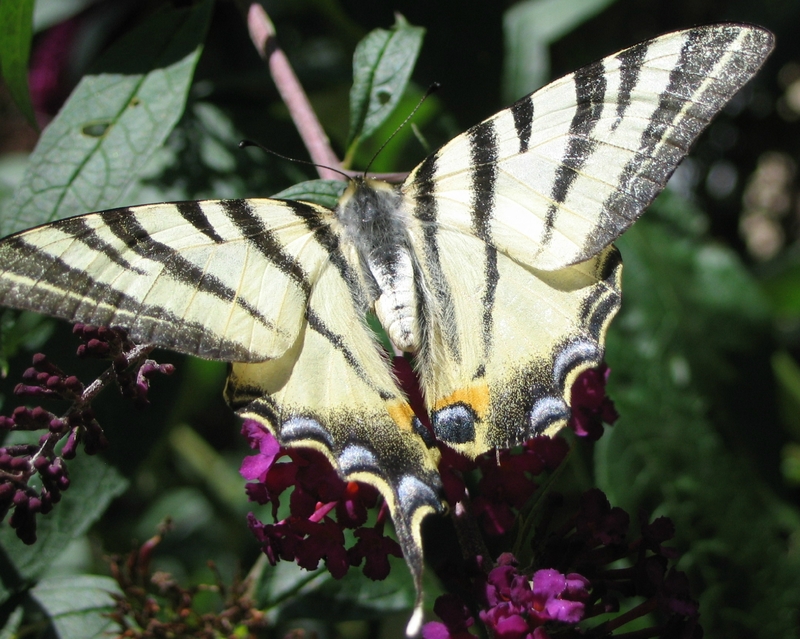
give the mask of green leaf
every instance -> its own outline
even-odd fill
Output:
[[[25,117],[33,126],[37,126],[29,92],[28,77],[28,62],[32,37],[34,0],[0,0],[0,66],[3,78],[12,98]]]
[[[769,305],[760,287],[732,250],[699,237],[696,230],[705,227],[701,220],[692,225],[688,220],[693,216],[703,218],[703,214],[682,198],[669,195],[658,199],[646,216],[617,241],[624,259],[623,312],[612,325],[631,340],[625,354],[647,354],[668,364],[677,384],[694,384],[711,394],[728,381],[735,370],[731,365],[731,357],[738,353],[751,351],[769,331]],[[654,323],[651,331],[640,331],[640,325],[647,322]],[[628,298],[636,294],[636,307]]]
[[[187,486],[168,490],[162,493],[137,520],[135,528],[130,531],[132,537],[140,539],[149,539],[168,518],[170,521],[170,541],[187,539],[193,534],[203,529],[217,525],[214,519],[215,513],[213,507],[208,498],[200,489]],[[246,501],[240,476],[239,481],[239,492],[243,497],[236,496],[237,502]],[[243,518],[242,512],[234,514],[236,517]],[[209,474],[214,471],[209,468]]]
[[[124,202],[167,202],[210,199],[235,199],[258,193],[269,193],[297,180],[294,175],[301,172],[294,167],[281,166],[274,168],[267,166],[262,153],[252,148],[239,149],[238,145],[244,136],[231,119],[230,114],[213,103],[192,99],[181,119],[164,144],[150,158],[126,193]],[[291,177],[282,174],[287,167],[292,173]]]
[[[207,0],[191,8],[160,11],[130,32],[106,53],[99,64],[101,71],[83,78],[57,117],[44,132],[31,158],[25,178],[16,195],[10,215],[0,221],[0,234],[4,235],[39,224],[73,215],[111,207],[116,204],[152,154],[159,148],[181,116],[209,20],[213,1]]]
[[[8,371],[9,360],[20,350],[34,351],[42,346],[49,338],[53,332],[54,323],[52,319],[33,312],[20,312],[4,309],[0,311],[0,377],[5,378]]]
[[[399,14],[391,30],[376,29],[360,42],[355,51],[353,65],[353,83],[350,94],[351,110],[350,132],[348,138],[348,156],[352,156],[359,139],[369,137],[391,114],[400,100],[408,83],[421,46],[424,33],[424,28],[410,26]]]
[[[642,371],[638,385],[609,384],[609,390],[622,417],[598,443],[596,451],[597,484],[614,504],[634,513],[641,509],[671,518],[676,526],[676,538],[670,542],[682,555],[678,568],[687,572],[693,584],[692,591],[698,598],[706,637],[797,637],[796,603],[800,597],[800,563],[785,542],[798,527],[797,514],[770,495],[762,480],[743,456],[733,454],[707,417],[708,407],[703,397],[690,388],[677,389],[668,368],[651,360],[640,360],[634,368],[622,367],[611,358],[612,375]]]
[[[347,187],[347,182],[339,180],[311,180],[299,183],[281,191],[273,196],[273,198],[280,199],[285,199],[315,203],[330,209],[335,209],[339,200]]]
[[[416,160],[433,151],[418,135],[414,128],[424,129],[442,114],[442,105],[435,95],[429,96],[420,106],[419,102],[424,94],[412,85],[406,91],[398,107],[375,132],[370,139],[361,140],[353,157],[352,166],[364,167],[371,161],[370,170],[376,172],[391,172],[406,164],[408,155]],[[419,106],[408,126],[402,126],[408,115],[418,104]]]
[[[57,2],[50,2],[46,1],[36,1],[33,16],[34,31],[37,33],[64,21],[78,14],[92,4],[97,0],[60,0]]]
[[[55,558],[64,551],[70,541],[84,534],[93,523],[98,520],[113,499],[121,494],[127,487],[127,481],[112,467],[98,457],[81,454],[68,463],[71,484],[51,513],[37,516],[37,543],[27,547],[17,538],[13,529],[7,526],[0,527],[0,577],[2,581],[0,588],[0,601],[6,600],[10,594],[24,590],[37,580],[49,567]],[[4,445],[16,442],[16,437],[9,437]]]
[[[503,22],[505,45],[505,67],[503,73],[503,97],[505,102],[512,102],[542,86],[550,78],[550,65],[549,46],[617,0],[527,0],[513,5],[504,15]]]
[[[19,636],[17,632],[22,621],[24,610],[22,606],[17,606],[9,616],[4,626],[0,632],[0,639],[15,639]]]
[[[109,577],[90,575],[78,575],[44,579],[31,590],[31,594],[50,619],[59,639],[99,639],[109,637],[118,627],[116,623],[106,616],[114,608],[114,601],[110,593],[122,594],[115,580]]]
[[[352,567],[342,579],[336,581],[324,567],[309,572],[291,562],[281,561],[274,566],[265,565],[256,589],[259,607],[275,610],[281,619],[311,618],[335,621],[358,619],[378,619],[392,613],[403,613],[403,624],[414,602],[414,589],[413,582],[403,560],[390,557],[391,570],[386,580],[373,581],[365,577],[360,568]],[[441,590],[427,571],[424,586],[426,599],[432,602]]]
[[[190,426],[178,425],[170,430],[169,441],[176,457],[198,481],[202,483],[210,493],[229,510],[231,516],[242,517],[250,510],[246,494],[243,488],[243,479],[223,456]]]

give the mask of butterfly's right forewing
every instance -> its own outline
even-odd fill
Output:
[[[773,35],[760,27],[724,24],[671,33],[637,45],[595,63],[550,84],[455,138],[416,169],[404,187],[413,198],[425,197],[439,202],[436,224],[473,234],[482,232],[495,248],[534,268],[553,270],[591,258],[616,238],[637,219],[663,187],[696,138],[735,93],[755,74],[773,48]],[[428,181],[419,179],[433,164],[436,170]],[[420,182],[428,184],[426,193],[418,191]]]

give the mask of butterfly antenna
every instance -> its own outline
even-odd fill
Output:
[[[409,114],[395,130],[384,142],[373,156],[367,165],[363,173],[363,177],[365,178],[370,167],[387,145],[411,119],[429,96],[437,91],[442,86],[437,82],[433,82],[428,88],[417,104]]]
[[[352,176],[345,172],[339,169],[325,165],[319,164],[309,161],[283,155],[271,149],[251,140],[243,139],[238,144],[239,148],[255,147],[260,149],[266,153],[287,161],[311,166],[317,168],[324,168],[339,174],[349,181],[352,179]]]

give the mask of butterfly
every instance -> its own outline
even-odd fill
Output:
[[[232,364],[224,395],[239,415],[265,425],[283,446],[307,447],[323,452],[344,479],[375,485],[388,504],[405,558],[417,583],[418,601],[408,632],[419,629],[422,564],[421,523],[426,515],[443,510],[436,444],[394,379],[389,360],[366,319],[373,312],[398,350],[413,352],[434,438],[469,457],[557,432],[568,421],[570,387],[580,373],[601,363],[606,329],[620,306],[621,258],[612,242],[638,218],[663,187],[695,139],[733,95],[755,74],[773,47],[773,35],[759,27],[723,23],[671,33],[631,47],[555,81],[463,133],[421,162],[399,187],[366,178],[353,178],[334,211],[311,203],[272,199],[242,199],[169,203],[122,208],[65,219],[7,237],[0,242],[0,304],[90,324],[125,327],[134,340]]]

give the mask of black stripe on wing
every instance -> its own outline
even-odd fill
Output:
[[[492,345],[494,304],[499,275],[497,264],[497,249],[492,245],[491,222],[496,204],[495,198],[498,169],[497,164],[499,149],[493,120],[488,120],[474,127],[466,133],[470,145],[471,163],[471,198],[470,207],[473,230],[476,236],[485,243],[484,270],[484,291],[481,302],[482,308],[482,335],[484,350],[484,357],[488,359]],[[474,374],[475,378],[483,376],[484,372],[482,367]]]
[[[271,230],[270,231],[247,200],[236,199],[234,200],[224,200],[220,202],[226,214],[249,244],[258,250],[262,257],[284,274],[294,280],[306,296],[310,293],[311,285],[307,274],[295,257],[285,251],[284,246]],[[296,207],[289,207],[294,209],[293,213],[297,214]]]
[[[246,300],[237,295],[236,291],[226,285],[214,275],[204,271],[180,255],[175,249],[155,240],[139,223],[130,209],[118,209],[98,214],[107,225],[110,231],[127,246],[129,250],[147,259],[161,264],[166,272],[176,280],[200,292],[207,293],[228,304],[234,304],[242,309],[255,320],[272,331],[277,331],[277,326]]]
[[[430,273],[430,286],[444,315],[435,319],[443,326],[441,332],[451,356],[455,362],[461,362],[461,354],[458,339],[458,325],[452,310],[454,306],[451,289],[442,271],[439,248],[437,239],[438,227],[437,221],[438,209],[435,190],[435,178],[437,170],[436,154],[431,154],[420,164],[414,176],[413,187],[415,204],[413,214],[422,224],[425,262]]]
[[[176,202],[175,207],[183,219],[193,226],[193,228],[207,237],[215,243],[220,244],[226,241],[216,231],[206,216],[203,207],[199,201],[187,201],[183,202]]]
[[[534,107],[533,102],[530,96],[526,96],[513,104],[510,109],[513,118],[519,144],[519,153],[522,154],[528,151],[532,130],[532,126],[534,114]]]
[[[622,263],[621,255],[616,247],[612,246],[607,249],[607,256],[598,266],[597,276],[599,281],[590,294],[583,301],[580,308],[579,322],[594,340],[601,341],[608,325],[619,309],[621,302],[620,285],[620,278]],[[605,282],[605,287],[601,286],[599,282]]]
[[[146,272],[134,266],[114,247],[101,238],[95,229],[88,224],[84,215],[54,222],[52,226],[69,235],[93,251],[103,255],[112,262],[121,268],[143,276]]]
[[[580,170],[597,146],[597,141],[592,138],[592,133],[598,121],[602,115],[607,87],[604,64],[600,61],[576,71],[573,76],[575,87],[576,109],[569,127],[567,147],[559,163],[550,196],[553,203],[548,208],[545,218],[544,233],[536,253],[546,251],[552,239],[559,208],[566,200],[570,190],[578,176]]]
[[[0,279],[0,303],[44,313],[72,321],[126,328],[134,340],[140,343],[153,343],[182,352],[229,361],[248,361],[251,353],[240,344],[212,333],[204,325],[175,315],[171,310],[160,305],[143,305],[140,300],[97,280],[80,269],[73,268],[61,259],[26,243],[21,236],[5,239],[0,251],[6,272],[13,276]],[[13,275],[27,279],[30,283],[15,282]]]
[[[648,50],[648,43],[644,42],[639,44],[619,53],[617,57],[620,63],[620,83],[616,100],[616,119],[612,125],[612,130],[617,128],[625,116],[627,110],[631,103],[631,96],[633,89],[638,82],[643,63]]]
[[[284,202],[298,218],[302,219],[306,227],[313,235],[316,241],[327,252],[327,261],[334,266],[347,285],[351,297],[359,312],[365,313],[369,307],[369,303],[360,284],[357,276],[345,258],[342,252],[340,238],[331,227],[330,223],[321,215],[319,210],[301,202],[286,200]]]

